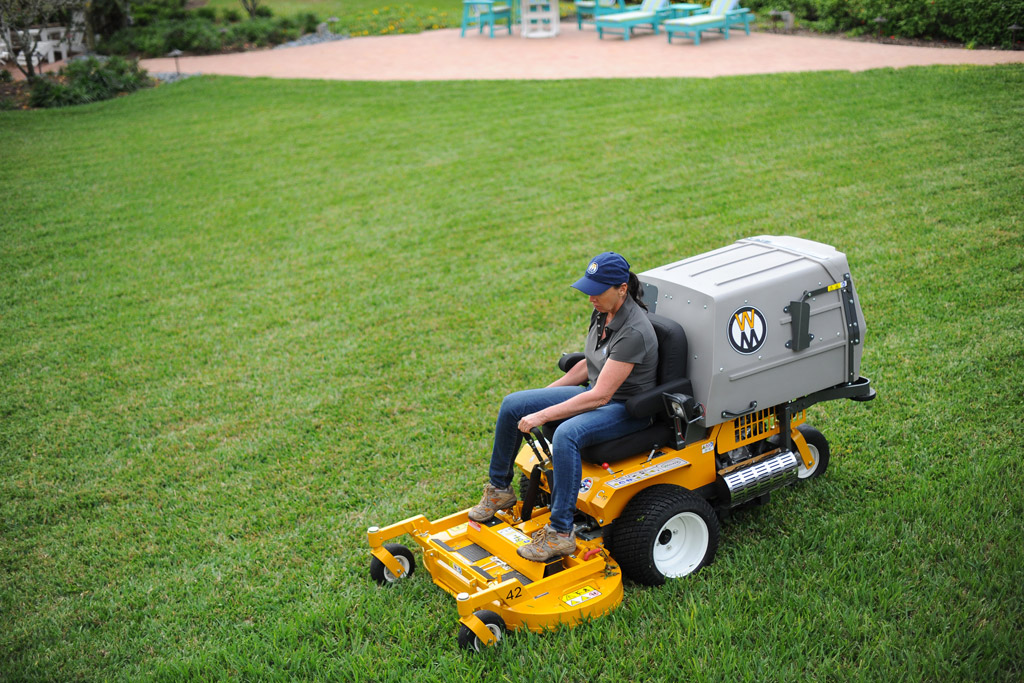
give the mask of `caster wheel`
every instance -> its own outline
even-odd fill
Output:
[[[494,645],[499,645],[506,631],[505,621],[497,613],[487,610],[479,610],[474,613],[476,617],[480,619],[496,638]],[[458,637],[458,643],[461,648],[475,652],[479,652],[487,647],[472,630],[462,624]]]
[[[406,547],[400,544],[387,544],[383,546],[392,554],[403,568],[404,572],[396,577],[376,556],[371,559],[370,574],[374,581],[381,585],[390,585],[401,579],[407,578],[412,575],[415,569],[415,561],[412,552]]]

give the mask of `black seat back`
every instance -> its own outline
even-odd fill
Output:
[[[657,335],[659,346],[659,355],[657,379],[659,385],[677,379],[686,378],[688,348],[687,339],[683,328],[675,321],[653,313],[647,314]]]
[[[636,414],[654,415],[653,424],[645,429],[616,439],[589,446],[581,450],[581,457],[584,461],[597,464],[614,462],[644,451],[650,451],[656,446],[666,446],[675,442],[673,427],[663,409],[662,390],[671,383],[673,391],[692,393],[689,383],[686,379],[688,348],[685,332],[679,323],[659,315],[649,313],[648,315],[659,341],[659,357],[656,387],[631,400],[631,410],[637,409]]]

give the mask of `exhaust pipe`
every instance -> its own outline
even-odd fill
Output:
[[[735,507],[774,490],[793,483],[798,477],[799,458],[793,451],[786,451],[772,457],[717,477],[717,484],[720,496],[730,508]]]

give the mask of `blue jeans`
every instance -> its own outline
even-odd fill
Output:
[[[573,520],[582,472],[580,450],[587,446],[620,437],[641,430],[651,424],[651,418],[636,418],[629,415],[623,401],[610,401],[608,404],[565,420],[557,426],[552,443],[553,473],[550,525],[557,531],[568,532],[573,528]],[[564,401],[585,391],[585,387],[554,387],[516,392],[505,397],[499,411],[489,472],[490,484],[500,488],[508,488],[512,483],[515,457],[521,445],[523,436],[517,426],[522,417]]]

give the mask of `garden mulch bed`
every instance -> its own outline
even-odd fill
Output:
[[[24,81],[16,81],[11,83],[0,83],[0,103],[3,103],[3,108],[10,109],[29,109],[29,91],[27,85]]]

